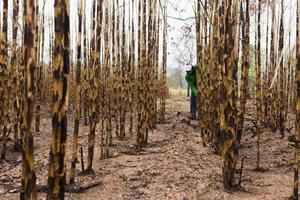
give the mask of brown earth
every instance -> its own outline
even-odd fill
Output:
[[[101,179],[103,184],[79,194],[66,193],[66,199],[82,200],[97,199],[103,200],[144,199],[162,200],[169,199],[179,200],[198,199],[210,199],[214,200],[223,199],[237,200],[244,199],[254,199],[258,200],[265,199],[286,199],[292,194],[293,176],[292,162],[293,158],[293,145],[287,141],[288,133],[283,140],[280,135],[265,129],[262,135],[261,154],[261,162],[265,171],[261,172],[254,170],[256,163],[256,139],[251,132],[246,132],[243,137],[238,166],[239,169],[241,158],[245,158],[241,189],[234,191],[225,191],[222,186],[221,178],[221,161],[219,156],[213,154],[209,147],[202,147],[202,140],[196,122],[187,120],[188,101],[174,99],[168,102],[168,111],[167,122],[158,126],[149,136],[149,144],[138,153],[135,149],[135,134],[128,135],[125,141],[114,140],[114,144],[111,148],[111,159],[99,160],[99,127],[97,127],[97,145],[94,162],[94,173],[89,175],[80,175],[76,177],[76,183],[86,183]],[[0,159],[0,200],[6,200],[19,199],[17,188],[20,188],[21,164],[21,154],[13,151],[11,142],[10,142],[6,161]],[[35,166],[38,185],[43,185],[47,183],[49,149],[51,129],[51,122],[50,115],[44,109],[41,121],[41,132],[35,135]],[[73,116],[70,111],[68,135],[67,169],[69,173],[70,165],[70,149],[72,142]],[[88,126],[81,125],[79,143],[83,146],[86,165]],[[45,199],[45,194],[39,193],[39,199]],[[79,173],[80,162],[77,167]],[[182,113],[177,115],[178,110]],[[245,124],[249,126],[250,122]]]

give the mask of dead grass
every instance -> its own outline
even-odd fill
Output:
[[[167,111],[171,113],[184,112],[189,112],[189,97],[187,97],[187,90],[178,88],[177,89],[173,88],[169,88],[169,98],[167,99],[166,106]]]
[[[187,113],[189,112],[189,97],[187,97],[187,91],[184,89],[178,89],[170,88],[169,91],[169,97],[166,102],[166,106],[167,112],[174,113],[180,112]]]
[[[169,88],[169,93],[170,97],[181,97],[181,96],[183,97],[187,95],[187,89],[182,89],[178,88],[178,89],[173,88]]]

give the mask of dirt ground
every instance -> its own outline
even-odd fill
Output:
[[[94,162],[94,174],[76,176],[76,183],[85,183],[97,180],[103,180],[102,184],[79,194],[66,193],[66,199],[75,200],[91,200],[95,199],[104,200],[142,199],[163,200],[167,199],[182,200],[202,199],[213,200],[238,200],[287,199],[292,194],[293,176],[292,162],[293,158],[293,146],[288,141],[288,133],[283,140],[280,134],[265,130],[262,135],[261,154],[261,162],[265,172],[255,171],[256,161],[256,139],[251,132],[246,132],[243,136],[242,145],[239,155],[238,169],[240,165],[241,158],[245,158],[241,189],[236,191],[225,191],[222,186],[221,178],[221,159],[208,148],[202,146],[202,141],[196,122],[187,120],[188,102],[184,99],[179,100],[173,99],[167,103],[168,111],[167,122],[158,126],[149,136],[149,144],[140,152],[135,151],[135,136],[128,134],[125,141],[114,140],[114,144],[111,150],[111,159],[99,160],[99,127],[97,127],[97,145]],[[19,199],[17,187],[20,188],[21,166],[21,154],[13,151],[11,142],[10,142],[6,161],[0,160],[0,200],[8,200]],[[41,132],[35,135],[35,166],[38,185],[43,185],[47,183],[49,149],[51,130],[51,122],[50,115],[44,109],[41,121]],[[69,173],[70,165],[73,124],[74,124],[72,112],[70,111],[67,153],[67,169]],[[88,126],[81,125],[79,142],[83,147],[86,166]],[[39,193],[39,199],[45,199],[45,194]],[[79,173],[81,166],[78,162],[77,167]]]

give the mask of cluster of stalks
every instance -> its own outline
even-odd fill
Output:
[[[167,85],[167,1],[149,0],[102,0],[84,1],[54,0],[54,16],[48,15],[46,1],[32,0],[13,0],[12,24],[9,23],[9,1],[3,1],[0,47],[0,97],[1,159],[5,159],[9,133],[13,132],[14,149],[22,151],[23,165],[21,199],[37,199],[36,186],[36,178],[34,168],[34,135],[42,131],[40,125],[40,117],[42,113],[50,110],[52,119],[52,129],[49,159],[48,190],[47,199],[63,199],[67,182],[66,173],[66,148],[68,124],[68,118],[74,117],[74,126],[71,151],[72,155],[71,163],[70,184],[74,184],[75,180],[78,146],[78,139],[81,125],[89,126],[87,158],[87,167],[84,172],[92,172],[95,150],[98,145],[100,149],[99,159],[105,159],[111,156],[110,148],[115,139],[124,140],[130,137],[136,138],[136,148],[140,149],[147,144],[149,133],[156,128],[157,123],[164,122]],[[8,29],[12,25],[13,36],[10,41]],[[70,12],[75,12],[75,19],[70,19]],[[70,3],[75,4],[75,10],[70,8]],[[47,109],[49,104],[52,109]]]
[[[290,14],[285,10],[286,6],[285,1],[241,0],[223,0],[207,1],[197,0],[196,22],[197,54],[198,77],[197,85],[200,92],[198,100],[199,124],[204,143],[208,143],[222,159],[223,183],[225,188],[230,189],[234,188],[234,173],[238,159],[238,152],[243,132],[250,129],[244,125],[246,120],[254,126],[250,130],[257,136],[257,156],[256,169],[261,169],[260,152],[261,135],[262,131],[268,128],[284,137],[286,132],[290,131],[292,126],[287,118],[297,110],[296,130],[297,142],[299,133],[299,38],[297,34],[297,54],[293,49],[292,25],[285,24],[284,16],[290,16],[290,23],[293,23],[292,7]],[[250,117],[248,113],[249,106],[253,101],[255,105],[255,117]],[[295,167],[298,172],[298,157],[299,145],[296,145]],[[255,33],[254,41],[250,41],[250,31]],[[254,22],[250,23],[251,15]],[[262,19],[263,14],[268,17]],[[296,15],[299,16],[299,8]]]

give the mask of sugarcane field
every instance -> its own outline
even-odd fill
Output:
[[[299,200],[300,119],[300,0],[0,0],[0,200],[66,200]]]

